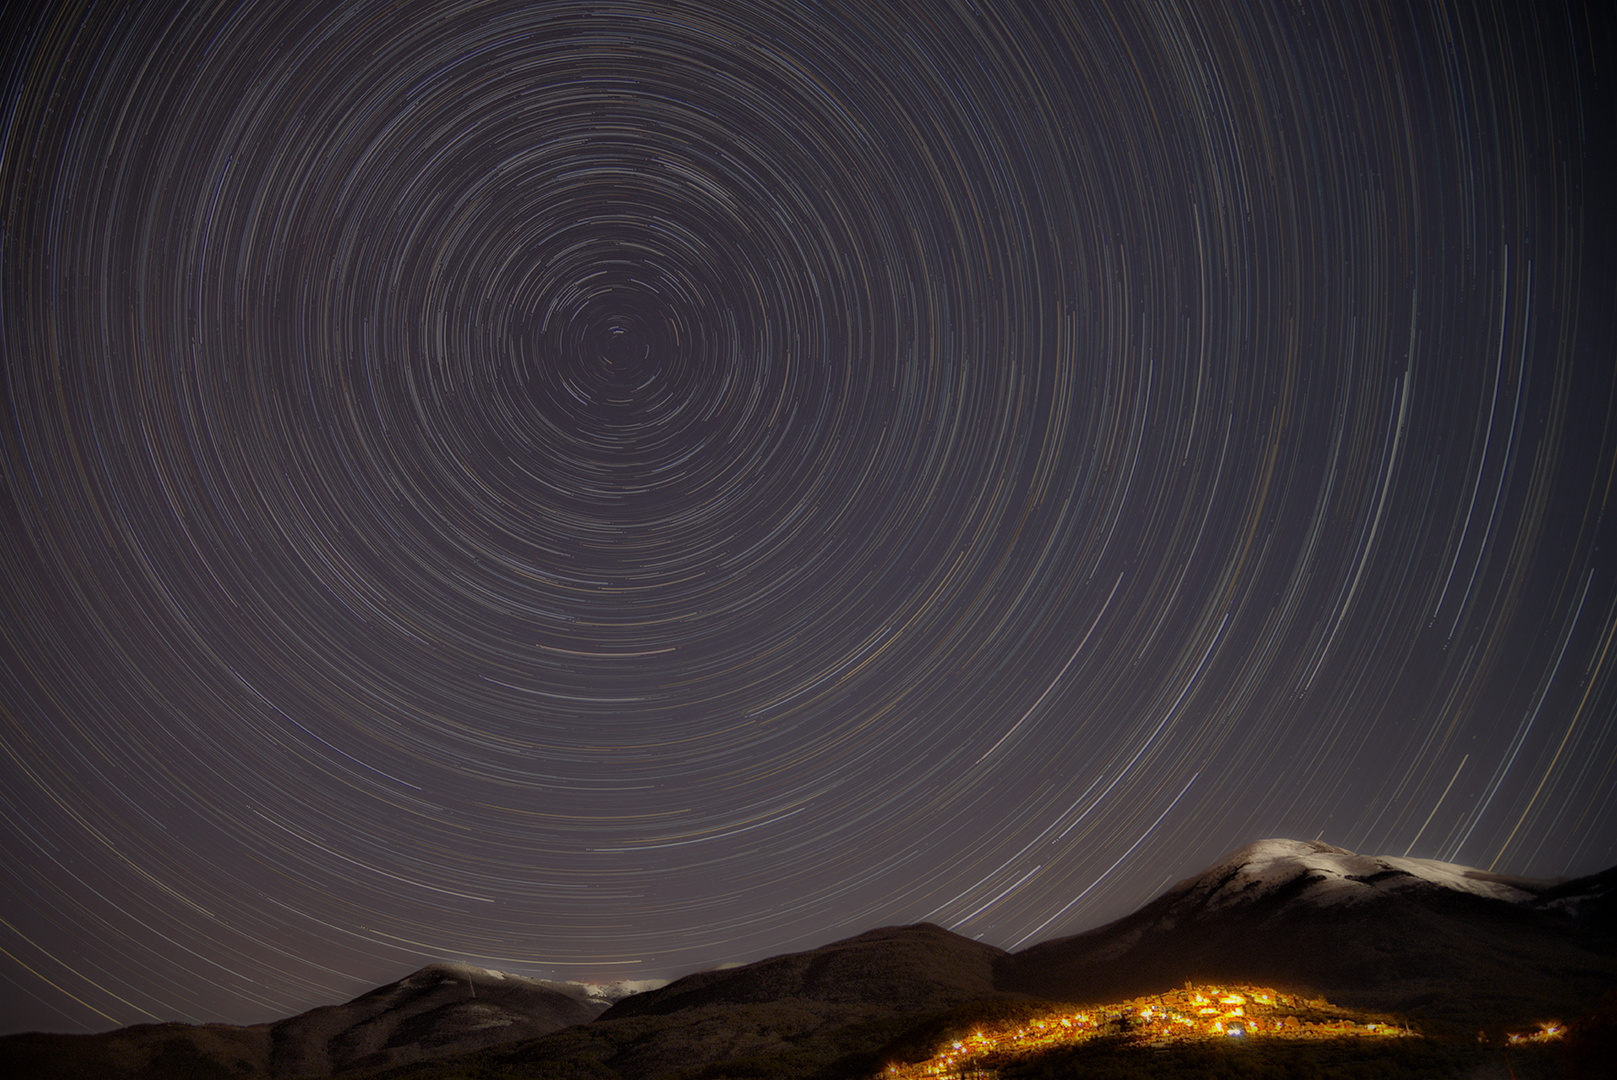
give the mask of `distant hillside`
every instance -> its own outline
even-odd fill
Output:
[[[0,1074],[42,1080],[165,1080],[170,1077],[199,1080],[233,1077],[329,1076],[336,1072],[457,1055],[489,1046],[518,1042],[591,1020],[608,1006],[605,1001],[591,1000],[584,987],[534,980],[459,964],[434,964],[341,1005],[320,1007],[276,1023],[246,1026],[162,1024],[133,1026],[98,1035],[25,1034],[0,1038]]]

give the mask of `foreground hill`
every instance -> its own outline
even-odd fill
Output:
[[[1363,856],[1321,843],[1269,839],[1241,849],[1120,921],[1080,934],[1034,946],[998,962],[995,987],[1057,1000],[1104,1000],[1146,993],[1187,981],[1247,981],[1301,988],[1354,1007],[1397,1010],[1473,1027],[1518,1024],[1550,1014],[1570,1015],[1591,1008],[1605,989],[1617,984],[1613,907],[1617,870],[1563,883],[1517,878],[1430,860]]]

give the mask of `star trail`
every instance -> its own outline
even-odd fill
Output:
[[[0,350],[4,350],[0,965],[5,1030],[85,1031],[154,1020],[256,1022],[342,999],[436,959],[563,979],[663,978],[923,919],[1006,948],[1099,925],[1250,840],[1280,835],[1553,878],[1617,864],[1616,330],[1611,185],[1615,35],[1599,5],[1066,3],[493,0],[71,3],[8,6],[0,142]]]

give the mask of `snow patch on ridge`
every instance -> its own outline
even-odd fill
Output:
[[[620,980],[605,984],[573,982],[566,984],[582,991],[588,1000],[609,1006],[624,998],[656,989],[668,984],[670,980],[662,979],[641,979],[639,980]]]
[[[669,980],[663,979],[618,980],[606,983],[589,983],[572,980],[558,981],[513,974],[460,962],[445,961],[428,965],[394,985],[400,989],[418,990],[435,987],[447,982],[467,984],[474,995],[476,986],[500,982],[561,993],[580,1001],[605,1007],[627,997],[665,986]]]
[[[1410,888],[1442,888],[1515,904],[1531,900],[1535,894],[1507,883],[1499,875],[1437,860],[1362,855],[1319,842],[1272,839],[1256,842],[1231,854],[1194,882],[1193,891],[1202,895],[1209,911],[1254,900],[1305,879],[1300,899],[1317,906],[1355,904]]]

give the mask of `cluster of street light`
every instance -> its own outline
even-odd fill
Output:
[[[992,1075],[992,1067],[1034,1052],[1082,1042],[1102,1035],[1123,1036],[1146,1048],[1163,1048],[1176,1043],[1207,1039],[1284,1038],[1401,1037],[1412,1033],[1396,1024],[1318,1017],[1333,1010],[1326,1002],[1307,1000],[1266,987],[1187,986],[1183,988],[1113,1004],[1073,1011],[1058,1011],[1014,1027],[982,1029],[955,1041],[924,1062],[890,1066],[886,1074],[895,1080]]]

